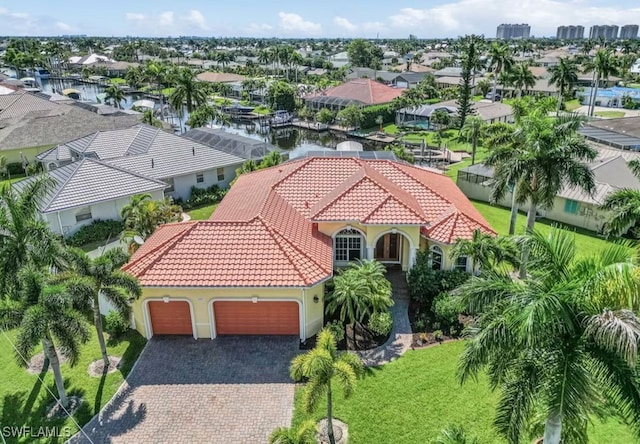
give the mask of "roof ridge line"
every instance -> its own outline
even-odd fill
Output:
[[[387,160],[385,161],[388,162],[401,173],[410,178],[419,184],[423,188],[434,194],[455,207],[457,211],[458,210],[452,201],[448,199],[438,192],[431,188],[426,186],[422,181],[417,178],[412,174],[403,169],[398,167],[395,162]],[[425,169],[419,169],[422,171],[433,174],[438,174]],[[407,163],[406,166],[414,168],[419,168],[414,165]],[[437,175],[447,177],[441,173]]]
[[[302,272],[299,268],[296,261],[292,258],[290,254],[283,247],[282,242],[285,241],[284,237],[274,228],[264,220],[260,215],[256,217],[270,234],[273,240],[292,266],[302,281],[308,284],[307,280]],[[300,252],[294,245],[293,247],[296,251]],[[283,237],[281,241],[279,237]],[[303,254],[303,256],[309,258]],[[288,245],[292,246],[291,244]]]
[[[122,172],[128,173],[134,176],[154,182],[161,184],[169,185],[161,180],[153,178],[131,170],[112,164],[108,162],[97,159],[85,158],[85,159]]]
[[[82,165],[85,160],[87,160],[88,159],[84,158],[80,160],[75,162],[70,163],[69,165],[73,165],[77,163],[76,167],[71,174],[67,177],[65,181],[60,184],[64,184],[68,183],[75,175]],[[49,205],[48,203],[47,208],[58,196],[61,192],[64,187],[65,186],[60,186],[58,190],[53,194],[49,200]],[[56,182],[56,186],[58,185]]]
[[[305,166],[309,164],[313,159],[314,161],[314,157],[310,157],[308,158],[304,158],[299,166],[295,168],[289,173],[277,181],[271,186],[271,190],[274,191],[274,189],[278,186],[285,180],[292,176],[293,174],[297,172]],[[275,168],[280,166],[283,164],[279,164],[270,168]],[[260,171],[262,170],[258,170],[256,171]]]
[[[365,178],[367,178],[366,174],[362,174],[362,176],[349,187],[343,190],[339,193],[334,198],[312,214],[308,215],[311,220],[316,217],[330,206],[338,201],[342,197],[356,186],[360,184]],[[349,176],[337,186],[333,189],[336,189],[345,182],[363,170],[362,165],[361,168],[356,171],[351,175]],[[321,199],[313,206],[316,206],[323,199]]]
[[[178,233],[157,246],[146,252],[145,257],[152,253],[157,251],[171,242],[173,247],[177,242],[183,238],[193,230],[202,221],[188,221],[186,222],[180,222],[186,224],[191,224],[191,227],[188,228],[179,233]],[[160,260],[160,256],[151,261],[147,265],[143,267],[141,271],[136,273],[137,277],[141,276]],[[130,267],[138,261],[132,262],[130,261],[121,268],[123,271],[127,271]]]
[[[135,135],[134,136],[131,140],[124,152],[124,156],[128,156],[128,152],[131,147],[140,133],[142,129],[142,125],[140,125],[137,130]]]

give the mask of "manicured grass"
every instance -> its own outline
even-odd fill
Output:
[[[450,129],[443,132],[442,137],[441,146],[445,146],[452,151],[462,151],[471,152],[471,144],[463,140],[458,140],[459,131],[455,129]],[[433,131],[420,131],[416,132],[410,133],[400,139],[413,143],[422,143],[423,139],[429,146],[438,146],[437,137],[436,139],[437,133]]]
[[[388,124],[383,126],[383,131],[388,134],[397,134],[399,131],[398,127],[394,124]]]
[[[612,118],[620,118],[624,117],[626,113],[623,111],[597,111],[599,112],[595,112],[595,116],[601,117]]]
[[[463,159],[461,162],[459,162],[450,165],[447,169],[445,174],[455,180],[456,180],[458,171],[461,169],[471,165],[471,157]],[[482,147],[478,147],[476,153],[476,163],[478,163],[485,159],[488,155],[488,150]]]
[[[10,185],[15,182],[19,181],[25,178],[27,176],[23,175],[16,175],[18,176],[13,176],[9,179],[0,179],[0,188],[4,187],[6,185]]]
[[[269,107],[262,105],[258,105],[260,106],[255,107],[253,111],[253,113],[262,115],[266,115],[270,114],[271,111]]]
[[[477,96],[474,96],[472,100],[474,101],[472,102],[479,102],[479,101],[484,99],[484,96],[480,95],[475,95]]]
[[[578,99],[574,99],[572,100],[566,101],[564,102],[565,108],[565,110],[570,112],[575,110],[581,106],[582,106],[579,100]]]
[[[47,386],[57,397],[57,393],[51,371],[39,375],[44,381],[45,387],[38,381],[38,375],[34,375],[17,365],[14,356],[14,350],[10,343],[15,341],[17,332],[13,330],[4,335],[0,332],[0,398],[0,426],[5,427],[28,427],[32,430],[36,430],[40,427],[67,427],[71,434],[79,430],[69,418],[47,420],[44,413],[46,409],[54,400],[46,389]],[[79,362],[73,367],[66,363],[61,366],[68,394],[81,396],[85,401],[74,415],[75,420],[81,425],[86,424],[115,393],[132,367],[147,341],[135,331],[131,331],[118,340],[108,340],[108,351],[110,355],[123,357],[124,363],[120,369],[102,378],[91,377],[87,372],[88,365],[101,357],[95,330],[91,325],[92,335],[90,341],[82,347]],[[7,443],[28,442],[56,443],[67,441],[64,435],[58,439],[50,437],[39,439],[24,435],[21,439],[6,437]]]
[[[167,87],[169,88],[164,88],[162,89],[162,93],[164,96],[168,96],[172,94],[175,89],[174,87]]]
[[[460,341],[414,351],[410,350],[402,358],[371,371],[366,377],[358,382],[354,394],[346,401],[338,390],[334,391],[334,416],[349,425],[349,444],[387,443],[406,444],[433,442],[444,427],[451,423],[462,425],[469,435],[478,437],[480,443],[504,443],[492,426],[498,394],[489,392],[486,378],[481,375],[477,382],[469,381],[461,386],[455,376],[459,356],[465,345]],[[591,443],[603,444],[612,442],[612,436],[619,443],[635,443],[629,430],[613,419],[604,424],[597,422],[591,427],[589,435]],[[307,418],[320,419],[326,415],[326,405],[321,402],[321,407],[311,415],[304,412],[302,406],[302,388],[296,392],[293,424],[298,424]]]
[[[574,233],[576,246],[579,255],[594,255],[605,248],[610,243],[603,238],[599,237],[593,232],[581,228],[563,225],[557,222],[544,219],[538,219],[535,225],[535,229],[543,233],[548,233],[555,226],[560,226]],[[499,206],[495,206],[485,202],[473,201],[474,205],[497,232],[502,235],[508,235],[510,214],[510,210]],[[516,234],[524,234],[526,225],[526,215],[523,213],[519,213],[517,218],[516,229]]]
[[[192,220],[207,220],[212,214],[215,210],[219,204],[213,204],[190,210],[187,212],[191,217]]]
[[[116,77],[117,78],[112,78],[110,79],[110,83],[117,85],[123,85],[127,83],[127,82],[125,79]]]

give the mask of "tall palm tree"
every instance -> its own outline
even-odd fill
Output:
[[[163,126],[162,122],[158,119],[156,117],[153,110],[149,109],[143,111],[143,115],[141,121],[143,123],[152,126],[157,127],[161,127]]]
[[[480,116],[471,116],[466,119],[464,124],[460,131],[460,136],[471,142],[472,146],[471,161],[471,165],[475,165],[475,160],[478,143],[482,138],[487,124]]]
[[[497,84],[498,78],[502,72],[511,70],[513,63],[512,53],[510,47],[506,44],[501,44],[497,42],[493,42],[488,51],[488,68],[493,71],[494,76],[493,79],[493,89],[492,102],[495,102],[495,100],[497,89]]]
[[[330,330],[324,329],[318,335],[316,347],[308,352],[293,359],[290,369],[291,378],[297,381],[307,378],[307,382],[302,397],[304,408],[309,412],[313,412],[322,398],[326,395],[327,399],[327,410],[328,436],[330,444],[335,444],[332,416],[332,383],[336,383],[342,390],[345,398],[350,396],[354,391],[357,379],[364,374],[362,362],[358,355],[352,352],[338,353],[335,338]]]
[[[152,61],[146,65],[145,70],[145,77],[149,82],[155,83],[158,94],[161,110],[164,103],[162,91],[163,84],[166,80],[168,72],[168,68],[166,64]]]
[[[119,109],[122,109],[122,101],[126,100],[126,96],[123,90],[116,85],[109,85],[105,90],[105,102],[109,102],[113,106]]]
[[[511,237],[495,237],[485,233],[478,229],[473,232],[472,240],[464,239],[457,239],[450,252],[453,261],[460,257],[465,256],[471,258],[471,270],[475,271],[477,267],[488,271],[495,270],[505,264],[517,269],[519,265],[519,260],[520,252],[518,246]]]
[[[558,110],[561,109],[563,100],[570,96],[574,88],[578,81],[578,67],[575,61],[567,57],[559,58],[559,64],[549,67],[550,76],[548,82],[549,85],[555,85],[558,89]]]
[[[485,160],[485,164],[494,168],[494,185],[492,197],[496,202],[502,199],[510,187],[514,187],[514,203],[528,203],[527,231],[533,231],[537,213],[539,207],[552,207],[556,196],[565,185],[584,190],[589,193],[593,191],[595,184],[592,170],[585,164],[595,159],[597,152],[587,144],[583,137],[577,133],[577,129],[583,124],[584,118],[574,114],[563,115],[554,119],[548,119],[548,110],[546,106],[541,108],[535,108],[520,119],[514,130],[508,143],[496,146]],[[526,252],[524,249],[521,270],[521,274],[525,274]]]
[[[69,266],[65,271],[55,277],[55,282],[64,283],[68,291],[73,297],[76,308],[93,311],[93,317],[105,369],[110,365],[105,342],[99,303],[100,294],[117,310],[124,320],[128,320],[130,312],[129,300],[138,298],[141,294],[141,289],[136,278],[119,270],[122,265],[128,260],[128,255],[118,248],[107,251],[98,258],[92,259],[82,250],[75,248],[68,248],[64,254]]]
[[[60,354],[66,357],[71,365],[76,365],[80,354],[80,345],[86,343],[90,337],[88,328],[82,314],[73,308],[72,299],[64,286],[44,285],[44,277],[40,277],[38,284],[41,290],[36,303],[26,308],[18,329],[18,333],[15,345],[16,349],[16,360],[19,365],[26,367],[38,344],[42,343],[45,354],[53,371],[55,383],[62,406],[66,408],[69,404],[58,357],[57,342]]]
[[[588,419],[606,406],[616,411],[640,436],[640,385],[637,378],[638,348],[640,344],[640,321],[633,312],[639,308],[637,266],[630,257],[628,245],[612,244],[602,252],[592,257],[578,258],[573,234],[555,228],[548,236],[533,232],[524,237],[524,241],[531,253],[531,274],[524,280],[513,279],[507,272],[486,274],[472,278],[456,290],[457,297],[468,313],[476,317],[478,323],[471,331],[458,367],[458,376],[463,383],[483,370],[487,372],[491,388],[500,392],[494,423],[499,433],[511,443],[523,442],[528,429],[539,421],[544,422],[544,443],[587,442]]]
[[[585,71],[594,73],[594,82],[590,98],[589,107],[589,116],[593,116],[597,97],[598,89],[602,80],[606,81],[610,76],[618,74],[618,62],[613,50],[609,48],[602,48],[597,51],[593,60],[586,64]]]
[[[534,87],[536,82],[537,78],[531,71],[527,63],[516,63],[509,72],[508,75],[510,77],[510,81],[513,85],[517,91],[518,98],[522,97],[522,91],[527,90]]]
[[[315,421],[311,420],[308,420],[295,427],[279,427],[273,431],[269,437],[269,444],[316,444],[316,437],[317,427]]]
[[[169,102],[174,110],[181,114],[184,105],[190,114],[193,112],[195,107],[206,104],[207,99],[207,95],[204,84],[197,81],[191,69],[187,67],[180,69],[177,77],[174,90],[169,97]]]
[[[54,183],[52,179],[41,177],[29,179],[19,192],[13,187],[8,186],[0,188],[0,295],[12,297],[16,297],[20,287],[18,276],[19,270],[28,265],[32,264],[39,268],[55,265],[60,265],[59,256],[62,246],[57,236],[51,232],[46,222],[40,218],[38,210],[38,203],[53,189]]]
[[[640,191],[628,188],[615,191],[606,196],[601,209],[611,212],[605,225],[605,233],[609,236],[620,236],[630,228],[635,228],[640,222]],[[628,166],[636,176],[640,178],[640,160],[634,159],[628,163]]]
[[[282,161],[282,157],[280,152],[278,151],[271,151],[268,155],[263,158],[259,166],[259,169],[272,167],[278,165],[283,162]]]

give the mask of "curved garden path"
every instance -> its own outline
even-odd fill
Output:
[[[366,367],[377,366],[387,363],[403,355],[411,346],[413,337],[408,315],[409,301],[408,288],[405,273],[398,271],[390,271],[386,276],[391,281],[394,304],[391,308],[391,312],[393,320],[393,326],[388,340],[379,347],[372,349],[358,352]]]

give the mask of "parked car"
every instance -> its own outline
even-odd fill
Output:
[[[493,93],[489,92],[485,97],[485,99],[489,100],[493,100]],[[500,94],[496,94],[495,97],[495,101],[501,101],[501,96]]]

